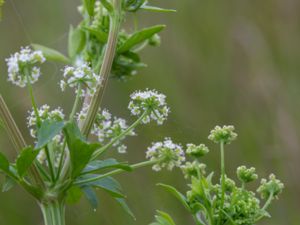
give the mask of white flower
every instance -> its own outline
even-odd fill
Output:
[[[143,92],[139,91],[132,93],[131,96],[131,100],[128,106],[129,110],[130,110],[132,115],[137,116],[141,116],[144,112],[148,112],[148,114],[143,118],[142,123],[147,124],[145,123],[149,123],[152,120],[156,121],[158,125],[161,125],[166,120],[170,110],[167,106],[165,101],[166,97],[165,95],[161,94],[154,90],[147,90]]]
[[[38,109],[38,113],[41,121],[42,122],[46,120],[63,121],[65,116],[64,115],[62,110],[60,107],[51,111],[50,110],[50,106],[46,105],[43,105]],[[35,138],[36,136],[36,132],[37,118],[33,109],[30,113],[29,111],[29,115],[27,119],[28,122],[27,122],[29,129],[30,127],[30,132],[31,136]],[[56,137],[53,139],[57,140],[58,143],[61,137]]]
[[[42,53],[41,51],[33,51],[28,47],[24,47],[26,48],[21,48],[21,51],[14,54],[9,57],[11,58],[7,58],[6,61],[8,69],[8,81],[9,81],[16,85],[21,87],[25,87],[28,81],[29,80],[32,84],[36,82],[38,79],[40,75],[40,68],[39,68],[34,65],[39,64],[45,62],[45,58]],[[28,74],[28,79],[27,77]]]
[[[91,133],[93,134],[97,137],[98,141],[104,144],[107,143],[115,138],[119,137],[121,134],[127,130],[128,126],[125,120],[121,118],[113,117],[109,111],[105,109],[104,109],[97,114]],[[119,140],[112,145],[117,148],[119,153],[125,153],[127,148],[126,146],[121,144],[121,143],[125,138],[127,136],[123,136],[125,137],[119,138]],[[88,107],[83,107],[83,109],[77,115],[77,119],[79,123],[85,120],[85,119],[87,115]],[[126,135],[129,136],[134,136],[135,132],[132,130]]]
[[[81,63],[78,67],[73,67],[69,66],[65,67],[63,75],[64,79],[60,81],[60,86],[63,92],[65,90],[67,86],[71,87],[72,88],[76,88],[76,94],[78,91],[78,85],[81,85],[81,92],[80,94],[83,98],[86,94],[90,96],[91,96],[95,93],[96,89],[97,86],[100,81],[100,76],[96,75],[89,66],[85,63]]]
[[[146,158],[147,158],[151,161],[157,162],[156,163],[153,167],[152,166],[153,170],[158,171],[165,167],[169,170],[171,170],[175,167],[180,167],[185,160],[185,157],[184,152],[181,145],[173,143],[173,141],[169,138],[165,138],[164,142],[159,142],[153,143],[151,147],[149,147],[146,153]]]

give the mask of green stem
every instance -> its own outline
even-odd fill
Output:
[[[221,186],[222,190],[221,195],[221,208],[219,216],[219,221],[221,221],[221,214],[222,216],[221,209],[222,211],[224,207],[225,195],[225,160],[224,147],[224,143],[222,140],[220,144],[221,158]]]
[[[52,182],[56,181],[55,180],[55,174],[53,165],[50,154],[49,150],[47,146],[45,146],[45,151],[49,167],[49,169],[51,177]]]
[[[106,177],[115,175],[128,171],[125,171],[121,169],[118,169],[111,171],[101,175],[87,179],[74,182],[74,184],[78,185],[91,182],[96,181],[100,179],[102,179]],[[159,162],[159,160],[157,161],[146,161],[138,163],[131,165],[131,168],[134,170],[142,167],[149,166],[155,164]]]
[[[264,211],[268,208],[272,201],[274,197],[274,195],[275,194],[271,193],[267,200],[262,208],[262,211]],[[255,222],[257,222],[264,217],[266,216],[263,214],[261,215],[257,218]]]
[[[140,124],[145,117],[146,116],[148,115],[148,111],[145,111],[138,120],[137,120],[129,127],[123,132],[118,136],[114,138],[108,143],[99,149],[95,151],[93,155],[92,160],[96,158],[103,153],[108,149],[111,147],[117,142],[125,136],[131,131],[138,125]]]
[[[206,225],[204,223],[199,220],[196,214],[193,215],[194,221],[195,221],[197,225]]]
[[[65,204],[58,201],[51,201],[53,202],[42,203],[41,202],[40,207],[42,211],[45,225],[65,225]]]
[[[118,35],[120,30],[121,22],[121,6],[122,0],[113,0],[114,11],[111,17],[111,21],[110,28],[107,45],[105,51],[102,65],[100,71],[100,77],[102,78],[98,85],[95,95],[92,97],[87,115],[86,119],[81,126],[81,130],[84,135],[88,137],[93,124],[97,114],[99,108],[101,104],[105,89],[107,84],[115,54],[116,50]]]
[[[76,97],[75,100],[74,104],[73,105],[72,110],[70,114],[69,119],[71,121],[73,120],[78,106],[80,101],[81,90],[81,86],[82,85],[78,84]]]

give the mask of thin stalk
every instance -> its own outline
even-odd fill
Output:
[[[222,190],[221,195],[221,208],[219,216],[219,223],[221,220],[221,214],[222,216],[221,209],[222,211],[224,207],[225,195],[225,160],[224,147],[224,143],[222,140],[220,144],[221,160],[221,186]]]
[[[100,179],[102,179],[106,177],[116,175],[125,172],[127,172],[121,169],[117,169],[112,171],[111,171],[101,175],[87,179],[74,182],[74,184],[78,185],[91,182],[96,181]],[[131,165],[131,168],[134,170],[143,167],[153,165],[159,162],[159,160],[157,161],[146,161],[138,163]]]
[[[78,84],[76,97],[75,100],[74,104],[73,105],[72,110],[70,114],[69,119],[71,121],[73,120],[77,109],[80,101],[81,90],[81,86],[82,85]]]
[[[125,136],[131,131],[138,125],[140,124],[145,117],[146,116],[148,115],[148,111],[145,111],[138,120],[137,120],[129,127],[123,132],[118,136],[114,138],[108,143],[99,149],[95,151],[92,157],[92,160],[96,158],[103,153],[121,139]]]
[[[275,194],[271,193],[267,200],[262,208],[262,211],[264,211],[268,208],[272,201],[274,197],[274,195]],[[255,222],[259,221],[261,219],[266,215],[263,214],[261,215],[257,218]]]
[[[105,89],[107,84],[116,50],[117,40],[120,29],[121,23],[121,8],[122,0],[113,0],[114,11],[111,17],[111,21],[107,44],[106,49],[104,55],[103,62],[100,71],[100,77],[101,79],[98,85],[96,92],[92,98],[90,104],[86,119],[81,126],[81,130],[84,135],[88,137],[99,108],[101,104]]]
[[[201,222],[198,218],[196,214],[193,215],[194,221],[195,221],[197,225],[205,225],[205,223]]]
[[[49,150],[47,146],[45,146],[45,151],[48,163],[50,173],[52,182],[56,181],[55,180],[55,174],[53,165],[50,154]]]

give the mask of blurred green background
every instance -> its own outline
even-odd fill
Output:
[[[300,148],[300,100],[300,0],[170,0],[152,2],[159,5],[178,9],[176,14],[143,13],[138,15],[141,21],[139,26],[165,23],[168,27],[162,34],[162,44],[160,48],[150,48],[143,52],[143,59],[149,66],[127,83],[110,80],[105,97],[105,106],[115,114],[130,119],[127,105],[130,93],[137,89],[154,88],[166,94],[172,113],[166,125],[162,127],[152,126],[143,126],[138,129],[139,136],[129,139],[129,153],[125,156],[117,156],[132,162],[143,161],[146,147],[152,142],[168,135],[178,142],[208,143],[212,152],[205,158],[209,170],[219,170],[218,148],[207,141],[208,131],[217,124],[234,124],[240,137],[227,150],[227,172],[234,176],[236,167],[241,164],[256,166],[259,174],[264,177],[273,171],[285,183],[286,187],[279,201],[275,202],[270,209],[273,218],[264,220],[261,224],[284,225],[300,225],[300,178],[299,174]],[[6,82],[7,77],[5,59],[21,47],[33,43],[39,43],[66,52],[67,33],[70,23],[76,25],[80,18],[76,8],[80,0],[6,0],[3,10],[3,19],[0,25],[0,92],[5,98],[18,124],[30,142],[25,120],[30,103],[26,90],[20,89]],[[164,210],[171,214],[179,225],[192,224],[191,218],[175,199],[154,184],[161,182],[173,184],[180,190],[185,191],[186,187],[180,171],[172,172],[154,173],[148,167],[131,174],[118,176],[128,197],[128,202],[137,217],[136,222],[130,218],[104,192],[99,192],[100,208],[94,213],[85,200],[67,210],[67,220],[69,225],[145,225],[152,221],[156,209]],[[0,193],[0,225],[43,225],[41,214],[34,201],[18,187],[7,193]],[[48,104],[53,107],[63,106],[66,112],[70,110],[73,94],[69,92],[62,94],[58,87],[62,65],[49,63],[43,67],[43,77],[34,87],[39,104]],[[14,159],[15,153],[4,132],[0,131],[1,150]]]

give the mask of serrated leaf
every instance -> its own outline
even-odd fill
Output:
[[[38,141],[36,146],[34,147],[38,149],[43,147],[53,140],[53,138],[61,132],[64,126],[64,122],[63,121],[57,122],[59,121],[51,121],[47,120],[43,122],[42,122],[41,126],[38,130],[37,133],[37,137]]]
[[[78,203],[81,198],[83,193],[80,187],[76,186],[72,186],[69,190],[68,188],[66,199],[66,203],[69,204],[74,204]]]
[[[30,167],[33,163],[39,152],[39,151],[34,149],[30,146],[22,150],[18,157],[16,161],[16,165],[17,171],[20,177],[23,177],[26,173]]]
[[[82,51],[85,45],[85,36],[83,32],[80,27],[74,28],[71,26],[70,28],[68,42],[68,53],[70,58],[73,59],[74,59],[75,56]]]
[[[129,215],[135,220],[136,218],[131,210],[124,199],[122,198],[115,198],[116,200],[125,211],[125,212]]]
[[[126,163],[121,163],[116,160],[111,158],[112,159],[100,160],[96,160],[89,163],[85,168],[82,173],[85,174],[89,173],[93,173],[100,170],[104,169],[113,168],[117,168],[122,169],[126,171],[132,171],[132,168]]]
[[[149,11],[156,12],[176,12],[176,10],[172,9],[167,9],[154,6],[147,5],[143,5],[139,8]]]
[[[87,31],[91,34],[96,37],[98,41],[104,44],[106,43],[108,38],[108,34],[98,29],[96,29],[89,27],[83,27],[83,29]]]
[[[0,169],[5,172],[9,174],[10,173],[9,166],[9,162],[5,155],[4,154],[0,152]]]
[[[58,51],[38,44],[31,44],[34,49],[42,51],[42,52],[44,56],[47,60],[60,62],[65,63],[70,63],[70,60],[64,55]]]
[[[98,208],[98,204],[99,204],[98,198],[94,190],[92,190],[94,189],[88,186],[86,186],[82,188],[82,190],[85,196],[89,202],[91,206],[94,210]]]
[[[84,0],[84,5],[90,17],[93,17],[94,16],[95,0]]]
[[[165,25],[155,25],[157,26],[148,27],[136,32],[129,37],[119,48],[117,51],[120,54],[128,51],[135,46],[142,43],[143,42],[150,38],[155,34],[159,32],[165,28]]]
[[[6,175],[5,180],[2,186],[2,192],[6,192],[13,188],[17,183],[12,178],[8,176],[7,177]]]
[[[175,188],[169,185],[163,184],[159,184],[157,185],[162,187],[175,196],[183,205],[189,212],[190,210],[190,208],[187,202],[186,197]]]
[[[121,193],[121,187],[118,181],[117,181],[111,177],[106,177],[99,179],[99,180],[87,182],[82,184],[81,186],[83,187],[87,186],[91,186],[96,188],[100,188],[106,191],[112,196],[115,198],[122,198],[126,197]],[[91,179],[99,176],[100,175],[92,174],[87,174],[83,176],[82,176],[77,179],[77,181],[79,181]]]

